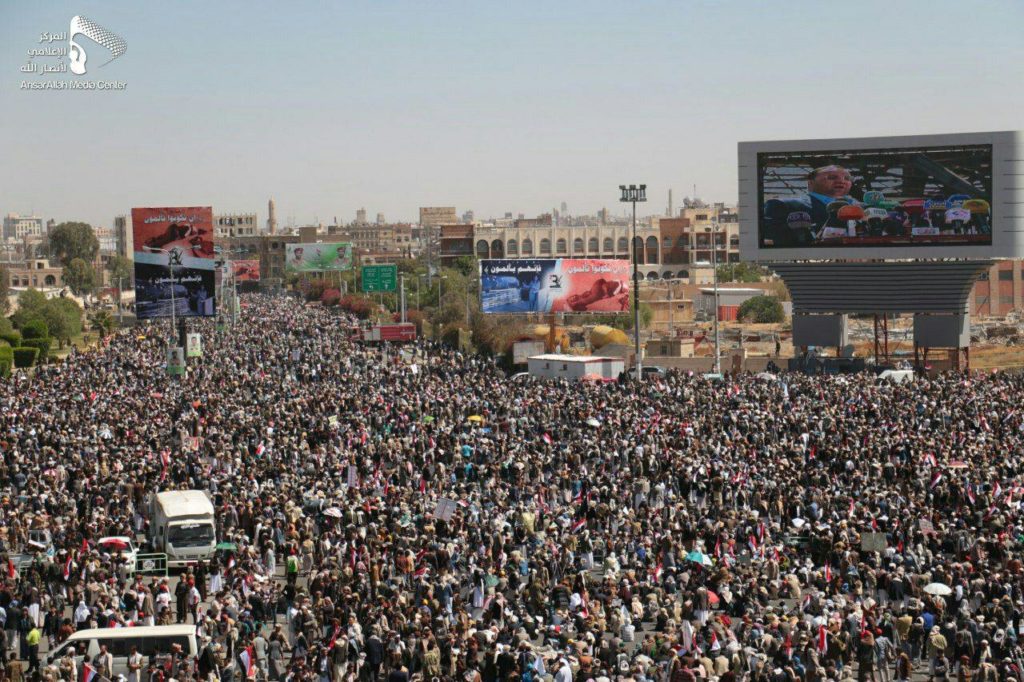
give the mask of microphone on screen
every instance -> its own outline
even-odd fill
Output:
[[[883,236],[884,222],[889,215],[885,209],[873,206],[864,210],[864,217],[867,223],[869,236]]]
[[[838,217],[839,211],[844,207],[849,206],[849,202],[843,200],[831,201],[826,206],[827,218],[817,235],[817,239],[842,237],[847,235],[847,227]]]
[[[883,193],[879,191],[869,191],[864,193],[863,203],[868,206],[881,207],[886,198]]]
[[[863,208],[858,205],[848,205],[840,208],[837,213],[838,220],[846,227],[848,236],[857,237],[857,229],[858,223],[864,219],[865,213]]]
[[[945,225],[952,229],[955,234],[964,234],[964,226],[970,222],[972,215],[970,211],[961,207],[957,207],[946,210],[944,215]]]

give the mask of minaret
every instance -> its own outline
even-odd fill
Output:
[[[667,214],[669,218],[673,217],[673,208],[672,191],[671,187],[668,191],[668,209]]]
[[[268,231],[270,235],[276,234],[277,224],[275,206],[274,200],[271,198],[268,203],[268,219],[267,223],[268,227]]]

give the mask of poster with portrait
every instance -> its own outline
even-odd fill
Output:
[[[780,151],[758,152],[758,237],[760,249],[832,247],[992,245],[993,151],[992,144],[950,144],[942,145],[849,150]]]
[[[286,245],[286,271],[291,273],[337,271],[346,271],[352,269],[352,243],[298,243]]]
[[[235,260],[230,262],[234,277],[236,282],[240,283],[245,282],[258,282],[260,279],[260,260]]]

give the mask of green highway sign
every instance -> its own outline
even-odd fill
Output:
[[[387,265],[371,265],[363,266],[361,271],[362,291],[365,293],[388,292],[393,292],[397,290],[397,265],[391,264]]]

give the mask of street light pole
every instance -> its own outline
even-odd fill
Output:
[[[621,193],[620,202],[627,202],[632,203],[632,239],[633,261],[634,322],[635,369],[637,382],[642,381],[642,362],[640,346],[640,323],[639,308],[640,304],[639,291],[639,274],[638,270],[639,258],[636,230],[636,202],[646,202],[646,184],[640,185],[620,185],[619,188]]]
[[[713,320],[714,328],[714,373],[721,374],[720,355],[719,314],[719,295],[717,265],[717,246],[716,241],[717,221],[712,221],[710,229],[711,233],[711,247],[712,251],[714,311],[713,312],[714,316]]]

